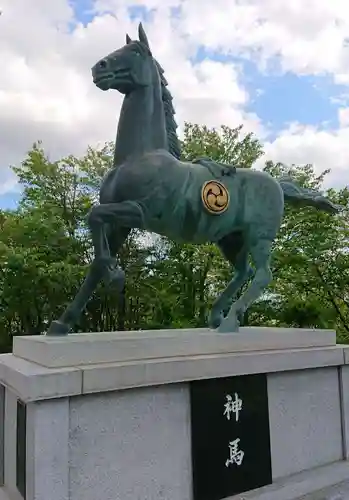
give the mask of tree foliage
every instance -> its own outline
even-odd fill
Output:
[[[51,163],[40,143],[36,143],[20,165],[13,168],[23,189],[21,201],[16,211],[0,211],[0,351],[10,350],[13,335],[40,333],[45,331],[50,321],[60,313],[76,292],[85,274],[92,257],[91,241],[85,224],[85,217],[89,209],[98,199],[98,188],[112,161],[112,143],[98,150],[89,148],[82,158],[70,156]],[[223,258],[215,245],[178,245],[164,238],[134,230],[118,256],[127,276],[125,294],[121,298],[101,285],[90,301],[76,330],[88,331],[197,327],[205,326],[210,304],[231,278],[234,271]],[[253,305],[245,320],[252,325],[266,325],[329,328],[335,328],[343,341],[349,338],[349,227],[346,215],[349,209],[349,188],[329,190],[327,195],[348,210],[335,217],[309,208],[294,208],[287,206],[282,226],[274,245],[273,261],[274,281],[260,301]],[[249,168],[263,155],[263,146],[253,134],[244,134],[242,127],[213,129],[186,123],[182,145],[183,159],[190,160],[202,156],[208,156],[216,160]],[[264,169],[275,177],[289,173],[304,186],[321,189],[327,172],[318,175],[311,165],[300,166],[266,162]]]

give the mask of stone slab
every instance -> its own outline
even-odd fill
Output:
[[[16,357],[27,360],[48,368],[74,367],[108,363],[125,362],[175,357],[205,355],[215,355],[241,352],[322,347],[336,346],[336,332],[331,330],[298,329],[249,327],[241,329],[239,333],[223,334],[207,329],[163,330],[77,334],[72,334],[68,336],[23,336],[14,338],[13,353]]]
[[[79,395],[82,391],[82,373],[81,369],[69,368],[49,369],[17,357],[12,354],[0,354],[0,382],[10,389],[25,402],[68,396]]]
[[[1,487],[0,488],[0,500],[11,500],[6,489],[7,488]]]
[[[267,373],[330,366],[342,366],[344,361],[343,349],[340,345],[332,347],[322,347],[245,352],[226,354],[187,356],[143,360],[114,363],[106,363],[91,365],[82,365],[75,368],[47,368],[37,364],[9,354],[0,355],[0,382],[10,388],[25,402],[106,391],[120,390],[128,388],[167,384],[203,379],[257,373]]]
[[[339,484],[328,487],[301,497],[297,500],[349,500],[349,479]]]
[[[271,485],[253,491],[240,494],[228,498],[225,500],[316,500],[343,500],[347,498],[338,497],[335,490],[349,477],[349,462],[345,461],[341,461],[335,463],[299,473],[277,481]],[[321,490],[329,491],[329,496],[321,497]],[[331,490],[335,492],[333,497],[331,497]],[[320,496],[315,494],[320,492]]]
[[[345,364],[349,364],[349,345],[345,344],[342,344],[342,345],[344,352],[344,360]]]
[[[343,364],[343,349],[339,346],[333,347],[260,351],[239,353],[196,356],[189,356],[183,357],[109,364],[103,364],[91,366],[81,366],[83,373],[83,382],[82,393],[88,393],[125,389],[129,388],[183,382],[194,380],[260,373],[269,373],[332,366],[339,366]]]

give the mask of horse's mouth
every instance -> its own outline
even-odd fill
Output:
[[[115,88],[115,87],[119,81],[124,81],[129,75],[129,71],[124,69],[120,69],[111,73],[101,75],[93,77],[93,81],[96,86],[102,90],[107,90],[111,88]]]
[[[97,76],[93,78],[93,81],[96,86],[102,90],[108,90],[110,87],[114,77],[112,76],[114,75],[111,74],[107,75]]]

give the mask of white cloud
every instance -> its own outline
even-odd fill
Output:
[[[343,108],[339,108],[338,112],[338,116],[339,122],[341,127],[345,127],[349,126],[349,108],[347,107]]]
[[[272,142],[265,142],[265,157],[262,159],[269,159],[287,164],[303,164],[312,163],[318,173],[330,168],[332,172],[327,176],[326,185],[339,188],[349,184],[349,157],[348,153],[349,135],[349,127],[347,123],[345,127],[335,131],[327,131],[314,127],[306,126],[299,124],[292,124],[289,128],[281,131],[276,139]]]
[[[292,0],[292,2],[281,2],[277,0],[214,0],[192,0],[183,2],[183,22],[184,28],[196,42],[232,53],[249,52],[262,64],[272,56],[279,56],[283,69],[303,73],[313,74],[328,71],[339,77],[349,69],[349,48],[346,42],[349,26],[349,4],[344,0],[306,0]],[[210,20],[207,25],[202,19]]]
[[[99,0],[95,2],[96,16],[86,27],[74,23],[74,14],[68,0],[32,0],[0,0],[0,54],[2,65],[0,84],[0,191],[9,190],[12,181],[7,165],[19,162],[35,140],[42,139],[51,157],[72,153],[81,155],[88,145],[114,139],[121,97],[117,92],[100,92],[92,83],[90,67],[100,58],[124,44],[125,32],[136,37],[138,21],[131,21],[126,12],[130,4],[156,8],[152,21],[145,25],[155,55],[164,67],[174,96],[178,122],[190,121],[211,126],[244,124],[262,137],[266,137],[266,130],[256,115],[246,111],[251,98],[241,82],[241,67],[207,60],[195,65],[190,62],[199,45],[204,44],[211,48],[253,57],[263,66],[270,57],[278,55],[284,69],[302,73],[330,72],[339,81],[346,83],[349,72],[349,50],[344,43],[349,27],[349,5],[343,0],[313,0],[282,3],[278,0],[214,0]],[[299,125],[280,132],[275,140],[266,143],[267,156],[278,161],[313,162],[321,169],[334,165],[332,181],[337,184],[349,179],[345,171],[349,134],[348,111],[343,108],[339,113],[340,128],[332,133]],[[170,8],[181,4],[183,14],[177,19],[169,19]]]
[[[45,148],[53,157],[70,153],[81,154],[88,144],[93,144],[114,138],[121,101],[121,96],[116,92],[103,93],[93,85],[90,68],[100,58],[124,44],[126,31],[136,37],[138,22],[131,22],[127,14],[127,2],[118,2],[112,14],[98,14],[86,28],[80,24],[69,30],[69,23],[73,23],[73,12],[66,0],[28,2],[24,0],[2,0],[2,15],[0,19],[0,53],[2,64],[2,76],[0,82],[0,125],[1,177],[4,189],[8,189],[10,173],[6,165],[19,162],[35,140],[42,139]],[[187,58],[194,53],[170,21],[168,7],[176,3],[162,1],[160,7],[147,31],[156,56],[164,66],[174,94],[178,120],[181,124],[186,120],[218,126],[223,123],[234,125],[244,122],[254,129],[259,129],[258,118],[243,111],[249,97],[239,81],[239,70],[231,65],[206,61],[194,67]],[[95,6],[105,9],[112,6],[105,2],[98,2]]]

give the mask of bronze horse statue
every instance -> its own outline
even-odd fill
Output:
[[[178,242],[191,242],[197,244],[215,242],[227,260],[234,266],[235,274],[225,289],[214,302],[209,319],[209,326],[220,332],[237,332],[239,325],[239,319],[253,301],[259,298],[272,280],[270,261],[272,245],[281,225],[285,200],[297,205],[311,205],[326,211],[336,213],[338,208],[318,192],[301,188],[289,178],[277,180],[265,172],[216,163],[208,158],[199,159],[194,162],[180,162],[180,144],[176,132],[175,112],[163,69],[153,56],[146,34],[140,23],[138,32],[139,40],[131,40],[127,34],[125,46],[98,61],[92,70],[94,84],[103,91],[114,89],[125,95],[120,113],[112,168],[103,179],[99,195],[100,203],[92,208],[88,216],[88,224],[94,245],[94,259],[77,294],[59,319],[51,323],[48,335],[65,335],[77,321],[100,281],[112,282],[121,289],[125,278],[123,270],[117,266],[116,256],[132,228],[138,228],[166,236]],[[251,283],[244,293],[233,303],[238,291],[252,277]],[[254,270],[248,263],[251,255]]]

